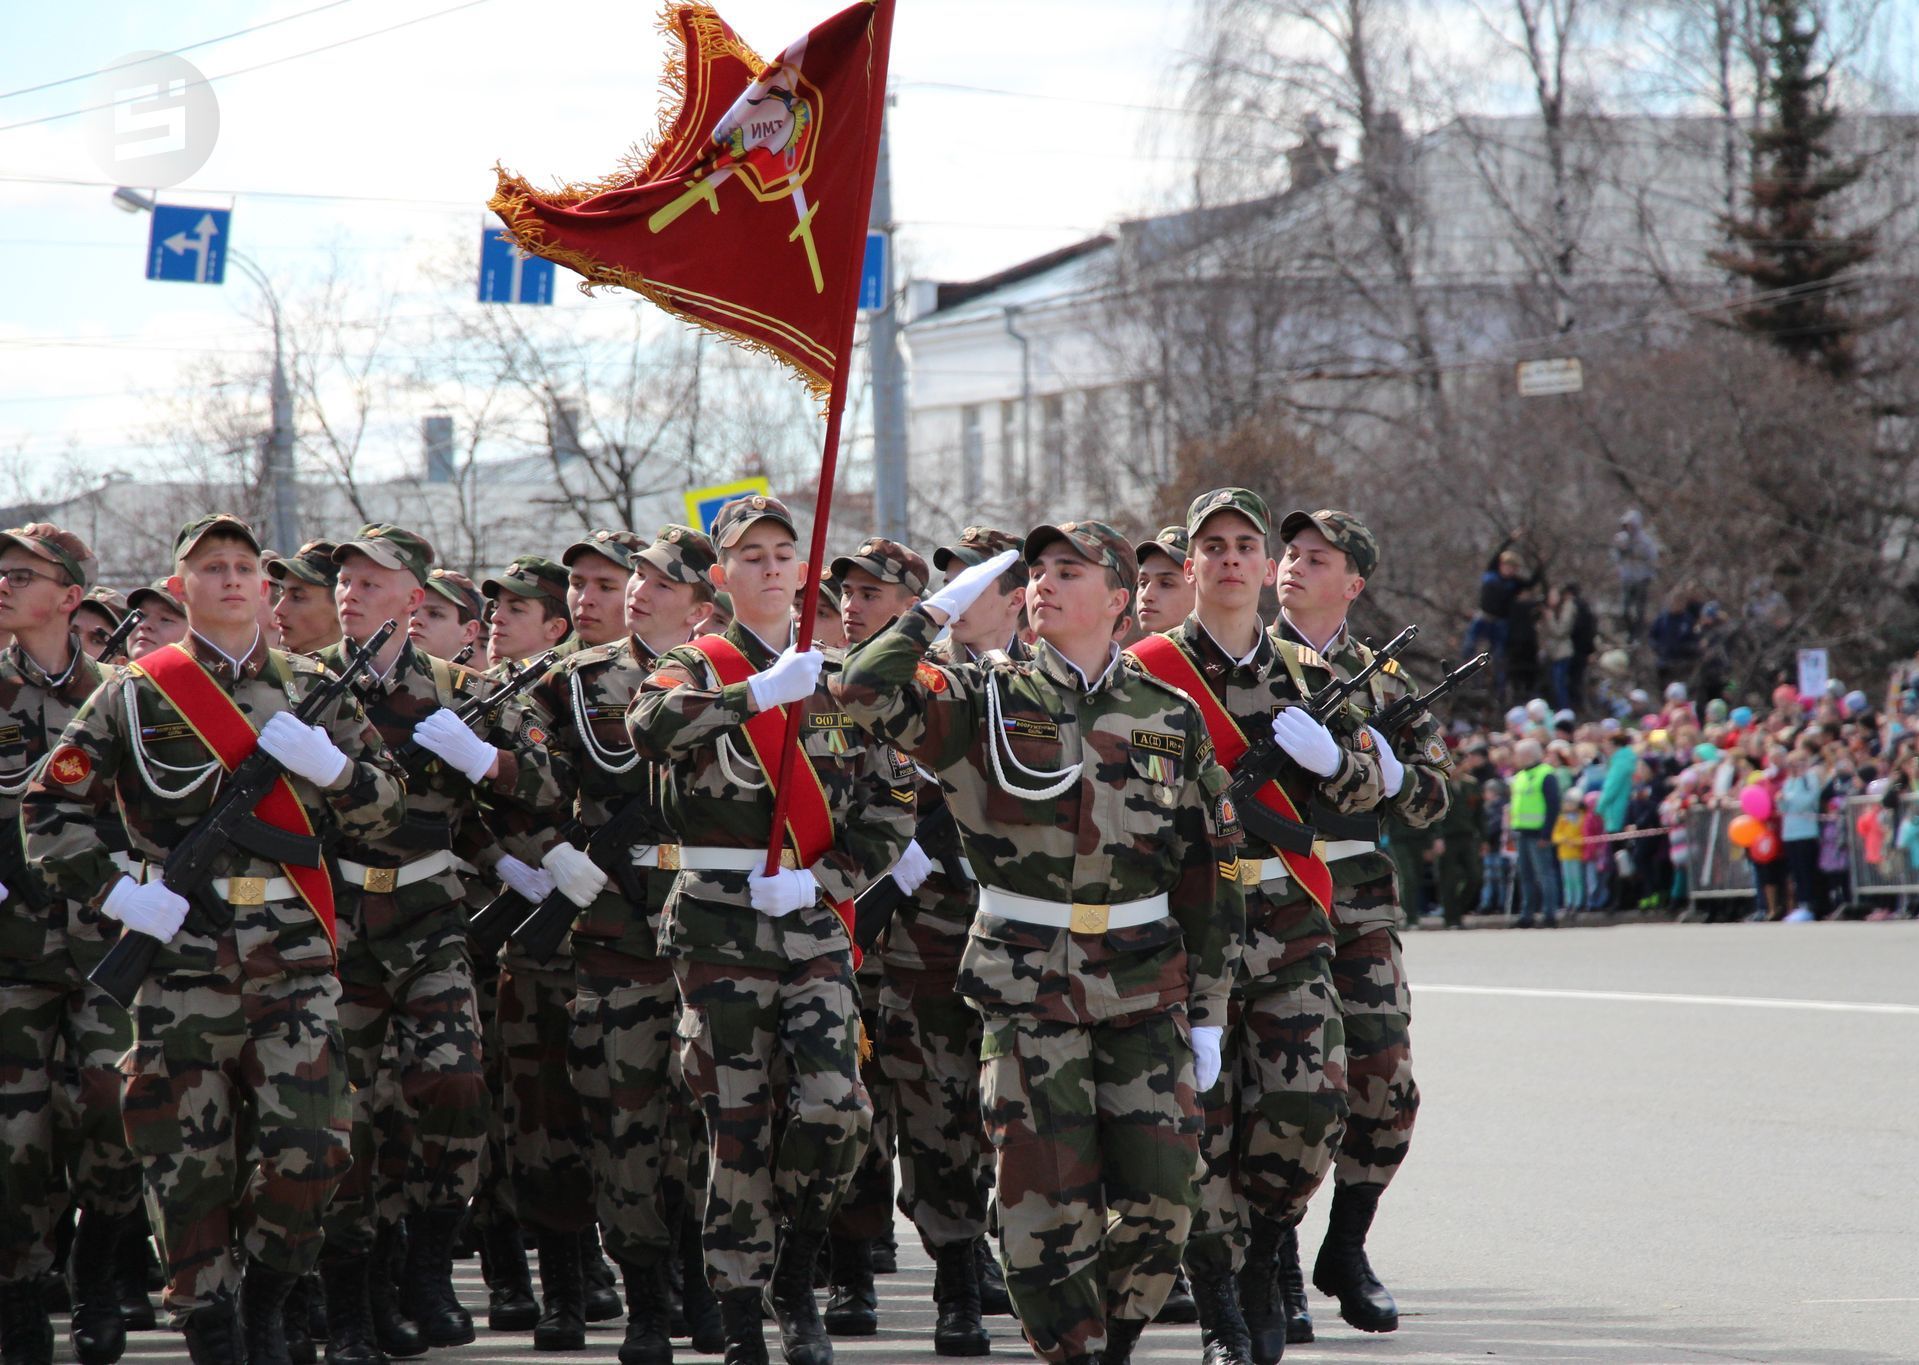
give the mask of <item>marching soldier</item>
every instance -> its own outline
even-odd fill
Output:
[[[1163,528],[1150,540],[1135,545],[1138,568],[1135,596],[1138,632],[1142,636],[1176,630],[1192,613],[1196,590],[1186,576],[1186,566],[1189,555],[1188,527],[1173,524]]]
[[[127,613],[128,605],[124,595],[104,587],[94,587],[89,591],[73,614],[73,623],[79,637],[82,650],[95,662],[110,664],[124,663],[124,658],[106,659],[102,657],[102,650]]]
[[[149,586],[135,589],[128,596],[129,608],[142,610],[143,618],[129,638],[129,659],[136,661],[162,646],[179,642],[187,636],[187,623],[183,604],[167,588],[168,579],[162,579]]]
[[[1198,713],[1182,695],[1121,665],[1113,631],[1128,609],[1137,572],[1133,547],[1103,522],[1070,522],[1029,532],[1022,553],[1033,574],[1028,600],[1039,641],[1033,660],[936,664],[925,657],[935,635],[1017,561],[1009,551],[968,570],[853,655],[835,691],[859,726],[901,747],[941,780],[979,886],[979,904],[959,970],[958,989],[983,1015],[981,1088],[986,1130],[996,1155],[999,1230],[1008,1286],[1031,1349],[1044,1361],[1123,1363],[1171,1287],[1196,1202],[1200,1125],[1197,1097],[1215,1081],[1243,908],[1237,880],[1237,820]]]
[[[342,639],[334,596],[339,568],[333,557],[338,545],[330,540],[310,540],[291,557],[274,556],[265,569],[277,592],[272,604],[272,621],[285,649],[293,653],[316,655]]]
[[[1328,1230],[1312,1271],[1315,1287],[1339,1301],[1342,1318],[1362,1331],[1388,1332],[1398,1325],[1397,1305],[1371,1270],[1364,1243],[1381,1195],[1404,1159],[1420,1098],[1410,1065],[1410,1002],[1398,930],[1401,917],[1390,858],[1361,839],[1332,847],[1337,890],[1332,916],[1336,944],[1332,975],[1340,999],[1346,1043],[1350,1113],[1336,1163],[1334,1196]],[[1372,654],[1347,629],[1347,613],[1378,566],[1378,544],[1369,529],[1349,512],[1324,510],[1288,513],[1279,530],[1287,548],[1280,569],[1278,638],[1315,651],[1344,677],[1369,663]],[[1434,718],[1423,713],[1392,737],[1371,730],[1384,784],[1380,811],[1417,830],[1439,821],[1448,806],[1450,757]],[[1371,680],[1375,709],[1417,689],[1394,662]],[[1281,1268],[1286,1282],[1298,1280],[1297,1262]],[[1297,1251],[1291,1238],[1282,1250]]]
[[[135,1042],[126,1059],[122,1106],[128,1143],[139,1158],[168,1276],[166,1304],[197,1365],[285,1359],[280,1309],[296,1277],[311,1270],[320,1248],[321,1211],[348,1164],[346,1077],[339,1054],[332,887],[322,868],[315,824],[324,820],[358,839],[376,838],[399,824],[405,796],[399,772],[356,702],[344,697],[310,726],[290,712],[327,677],[317,663],[263,647],[256,607],[266,594],[257,539],[240,519],[215,513],[192,522],[176,536],[170,592],[184,602],[192,632],[183,643],[148,654],[99,691],[67,727],[23,804],[27,854],[54,893],[165,942],[133,1008]],[[234,846],[211,889],[231,917],[182,899],[159,880],[159,866],[215,801],[220,773],[258,746],[289,774],[256,812],[311,855],[279,866]],[[121,817],[132,843],[134,872],[124,871],[103,847],[95,828]]]
[[[1238,862],[1246,899],[1246,928],[1219,1083],[1205,1096],[1208,1112],[1200,1206],[1184,1257],[1195,1291],[1207,1365],[1272,1364],[1285,1351],[1285,1321],[1273,1301],[1273,1259],[1279,1235],[1294,1225],[1331,1162],[1346,1111],[1339,1011],[1332,985],[1331,875],[1315,854],[1281,850],[1248,832]],[[1259,615],[1260,593],[1276,581],[1278,567],[1267,551],[1270,516],[1264,500],[1246,488],[1223,488],[1193,499],[1187,524],[1196,610],[1171,633],[1138,642],[1130,653],[1140,667],[1198,701],[1212,741],[1229,773],[1250,744],[1269,735],[1293,761],[1285,776],[1257,793],[1262,805],[1310,837],[1306,825],[1318,805],[1357,815],[1378,803],[1381,781],[1370,738],[1355,723],[1343,742],[1298,706],[1332,679],[1327,666],[1307,650],[1271,639]],[[1244,1316],[1234,1277],[1249,1264]],[[1249,1257],[1241,1207],[1251,1212],[1253,1250]]]
[[[558,803],[560,785],[538,733],[510,703],[481,736],[454,709],[484,688],[479,676],[426,655],[397,633],[375,658],[360,691],[371,721],[391,747],[417,741],[423,756],[409,765],[406,814],[399,827],[375,840],[347,838],[335,863],[346,912],[342,917],[340,1021],[354,1090],[354,1168],[327,1213],[324,1267],[331,1362],[353,1365],[379,1357],[370,1294],[383,1298],[388,1289],[383,1261],[369,1282],[368,1256],[375,1248],[372,1090],[390,1038],[397,1044],[398,1081],[416,1138],[415,1169],[407,1181],[421,1202],[410,1209],[401,1309],[426,1346],[461,1345],[474,1339],[473,1325],[450,1286],[452,1246],[458,1222],[475,1188],[488,1111],[472,972],[465,950],[464,886],[455,867],[459,828],[476,791],[540,812]],[[433,550],[420,537],[390,524],[370,524],[334,551],[338,616],[346,641],[362,645],[387,620],[408,621],[423,599]],[[344,666],[343,645],[321,652],[323,664]]]
[[[638,756],[674,768],[665,814],[683,843],[661,846],[659,861],[679,868],[660,920],[660,952],[673,961],[683,1003],[679,1032],[684,1073],[705,1110],[712,1151],[704,1239],[712,1283],[721,1300],[729,1365],[758,1365],[766,1360],[760,1320],[762,1288],[776,1316],[788,1365],[827,1365],[833,1354],[813,1293],[813,1269],[834,1212],[850,1186],[871,1130],[871,1104],[860,1078],[850,901],[867,882],[895,862],[910,834],[906,778],[888,749],[864,742],[821,680],[822,654],[792,650],[792,594],[805,577],[794,520],[780,501],[758,494],[726,503],[715,520],[715,584],[731,593],[735,619],[722,635],[704,635],[664,655],[627,716]],[[801,732],[791,769],[786,856],[773,876],[762,875],[790,705],[801,708]],[[782,1066],[790,1100],[776,1145],[773,1078]]]
[[[415,646],[430,656],[461,664],[467,663],[482,643],[486,628],[486,599],[467,576],[451,569],[436,567],[430,571],[423,600],[408,626],[408,633]]]
[[[527,555],[516,558],[498,578],[488,578],[481,587],[490,604],[487,650],[489,665],[526,659],[563,644],[573,627],[567,607],[568,575],[564,567],[541,556]]]
[[[60,1173],[70,1168],[79,1217],[71,1262],[74,1305],[71,1332],[76,1356],[84,1362],[112,1362],[125,1348],[113,1264],[118,1243],[137,1222],[139,1176],[119,1119],[118,1060],[133,1042],[126,1013],[84,978],[104,953],[106,939],[92,887],[82,896],[55,883],[50,894],[24,853],[18,817],[23,796],[70,721],[108,674],[81,648],[77,617],[96,562],[81,538],[44,522],[0,534],[0,623],[14,638],[0,658],[0,813],[6,820],[0,876],[0,1096],[4,1097],[0,1162],[0,1348],[9,1362],[51,1361],[53,1333],[42,1303],[43,1281],[54,1260],[54,1228],[67,1204]],[[61,1052],[79,1074],[78,1120],[70,1134],[55,1129],[55,1093]]]

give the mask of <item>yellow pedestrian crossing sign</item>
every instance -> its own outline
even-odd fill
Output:
[[[771,497],[772,491],[769,480],[760,476],[740,480],[725,484],[690,490],[684,495],[684,500],[688,524],[710,534],[718,511],[728,501],[755,493]]]

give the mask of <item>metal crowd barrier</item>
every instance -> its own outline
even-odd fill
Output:
[[[1898,837],[1908,823],[1919,819],[1919,796],[1905,796],[1895,821],[1893,813],[1884,809],[1879,797],[1859,796],[1849,798],[1844,809],[1845,831],[1854,897],[1897,895],[1919,893],[1919,869],[1908,846]]]
[[[1727,837],[1727,826],[1741,813],[1737,810],[1696,807],[1686,815],[1688,843],[1688,883],[1692,899],[1753,898],[1755,889],[1752,865],[1745,851]]]

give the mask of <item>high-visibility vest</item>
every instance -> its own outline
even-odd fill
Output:
[[[1542,762],[1514,775],[1511,782],[1512,804],[1511,824],[1515,831],[1542,832],[1547,826],[1549,818],[1544,795],[1544,782],[1556,773],[1550,764]]]

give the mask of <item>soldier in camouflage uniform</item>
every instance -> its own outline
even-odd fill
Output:
[[[1192,611],[1195,598],[1194,586],[1184,575],[1189,552],[1188,528],[1182,525],[1163,527],[1152,539],[1134,545],[1138,568],[1135,592],[1137,633],[1141,635],[1163,633],[1177,629]]]
[[[1044,1361],[1124,1363],[1171,1286],[1196,1202],[1201,1119],[1196,1096],[1214,1082],[1242,918],[1235,814],[1198,713],[1182,694],[1121,666],[1112,633],[1128,610],[1137,569],[1132,546],[1102,522],[1070,522],[1029,532],[1022,555],[1034,571],[1028,600],[1040,641],[1032,661],[937,665],[924,657],[936,633],[1015,561],[998,555],[964,574],[851,656],[836,692],[862,728],[902,748],[941,780],[981,891],[957,986],[984,1016],[981,1085],[987,1134],[996,1154],[999,1231],[1009,1290],[1031,1348]]]
[[[833,1356],[813,1295],[813,1268],[833,1214],[849,1187],[871,1129],[871,1105],[859,1074],[859,1035],[847,901],[895,861],[910,837],[911,770],[889,748],[865,742],[821,681],[822,654],[792,650],[792,594],[805,575],[792,516],[778,500],[757,495],[726,503],[716,518],[713,535],[721,555],[713,580],[731,592],[737,619],[704,653],[693,644],[669,651],[642,689],[627,720],[639,756],[674,768],[666,819],[684,842],[657,855],[680,868],[660,917],[660,952],[673,961],[684,1004],[679,1029],[684,1071],[706,1114],[712,1152],[704,1240],[713,1286],[721,1299],[729,1362],[764,1362],[760,1290],[767,1289],[790,1365],[825,1365]],[[803,712],[787,864],[762,876],[782,736],[763,747],[746,728],[762,711],[793,704]],[[773,1076],[784,1066],[788,1109],[776,1143]],[[748,677],[721,684],[720,667]],[[799,840],[812,865],[800,866]]]
[[[96,563],[81,538],[44,522],[0,534],[0,623],[14,638],[0,658],[0,813],[6,847],[0,865],[0,1134],[0,1346],[9,1361],[51,1360],[52,1330],[42,1304],[42,1283],[54,1258],[54,1226],[68,1203],[62,1175],[69,1169],[79,1216],[73,1261],[75,1351],[82,1361],[118,1360],[125,1341],[112,1274],[115,1249],[136,1223],[140,1178],[120,1125],[118,1063],[133,1039],[127,1014],[84,979],[106,950],[101,918],[87,898],[47,889],[23,857],[18,818],[22,797],[67,725],[108,673],[82,649],[74,621]],[[79,1078],[74,1123],[55,1128],[60,1053]]]
[[[339,568],[333,557],[338,545],[331,540],[317,539],[306,542],[292,557],[274,557],[265,567],[274,588],[272,619],[285,649],[292,653],[315,655],[341,641],[341,632],[334,597]]]
[[[458,1345],[473,1340],[473,1324],[451,1289],[451,1255],[456,1226],[475,1187],[488,1110],[472,974],[465,950],[464,891],[453,850],[475,790],[538,813],[556,806],[562,789],[551,758],[517,703],[509,703],[479,735],[453,709],[486,690],[482,677],[428,656],[399,633],[387,642],[358,688],[370,719],[391,748],[415,741],[421,750],[408,764],[407,811],[401,826],[376,840],[347,839],[338,851],[336,880],[342,896],[340,1018],[354,1088],[354,1168],[327,1213],[325,1261],[330,1357],[373,1352],[371,1292],[384,1303],[388,1275],[382,1261],[369,1277],[368,1257],[375,1247],[373,1089],[390,1038],[396,1044],[399,1087],[415,1135],[419,1204],[408,1209],[408,1246],[401,1298],[405,1315],[426,1345]],[[389,524],[371,524],[333,552],[339,571],[335,601],[346,642],[363,643],[387,620],[408,621],[423,597],[433,551],[418,535]],[[342,668],[344,643],[321,652],[321,663]],[[390,1323],[388,1337],[405,1334]]]
[[[1372,1273],[1364,1243],[1381,1194],[1403,1160],[1420,1099],[1412,1073],[1409,1035],[1410,1003],[1398,930],[1402,919],[1390,858],[1358,841],[1334,866],[1337,896],[1332,915],[1336,944],[1333,972],[1345,1028],[1350,1114],[1337,1161],[1335,1191],[1328,1232],[1315,1263],[1313,1283],[1339,1301],[1342,1318],[1363,1331],[1392,1331],[1398,1322],[1396,1303]],[[1369,663],[1372,653],[1346,629],[1346,612],[1378,565],[1378,544],[1370,531],[1351,513],[1329,510],[1290,513],[1280,526],[1287,548],[1281,564],[1279,638],[1316,651],[1343,677]],[[1371,732],[1382,770],[1383,797],[1378,811],[1415,830],[1440,821],[1448,807],[1450,758],[1434,717],[1422,713],[1392,737]],[[1373,710],[1417,689],[1395,661],[1372,679]]]
[[[1278,849],[1248,833],[1238,863],[1246,897],[1246,929],[1219,1084],[1205,1096],[1208,1118],[1200,1208],[1184,1257],[1197,1299],[1206,1365],[1243,1365],[1249,1357],[1269,1365],[1285,1351],[1285,1323],[1273,1297],[1273,1257],[1279,1235],[1298,1221],[1307,1198],[1330,1167],[1346,1113],[1343,1038],[1331,976],[1333,934],[1327,906],[1314,898]],[[1380,797],[1379,769],[1370,737],[1352,716],[1336,722],[1337,735],[1296,708],[1331,680],[1330,671],[1306,651],[1272,640],[1259,617],[1260,594],[1275,583],[1278,569],[1267,548],[1270,517],[1264,500],[1246,488],[1223,488],[1195,497],[1187,514],[1196,609],[1168,638],[1198,678],[1186,685],[1207,690],[1245,742],[1271,738],[1294,760],[1281,775],[1281,793],[1298,823],[1310,820],[1317,806],[1355,815],[1372,809]],[[1166,647],[1143,643],[1136,648],[1149,672]],[[1249,1267],[1243,1320],[1235,1278],[1243,1262]]]
[[[129,608],[143,611],[143,619],[135,628],[129,639],[128,658],[136,661],[153,650],[184,639],[187,631],[184,607],[169,591],[166,578],[148,586],[134,589],[128,596]]]
[[[73,719],[22,805],[27,853],[54,894],[164,940],[164,945],[134,1004],[134,1047],[125,1060],[122,1104],[128,1143],[143,1164],[150,1214],[168,1270],[166,1304],[201,1365],[284,1358],[280,1309],[295,1277],[312,1269],[320,1248],[321,1213],[348,1163],[347,1079],[335,1012],[340,993],[330,928],[277,865],[235,847],[226,852],[209,901],[189,905],[157,879],[173,844],[202,818],[218,795],[220,765],[195,727],[145,671],[177,661],[232,701],[231,719],[258,730],[257,746],[282,763],[301,807],[356,839],[376,838],[397,826],[404,809],[404,782],[356,701],[343,697],[309,727],[290,710],[326,678],[312,661],[263,648],[255,604],[266,596],[256,538],[237,518],[214,514],[187,525],[175,541],[176,571],[168,590],[185,603],[193,630],[173,660],[153,656],[115,676]],[[135,872],[119,867],[94,831],[124,814]],[[250,1339],[239,1340],[236,1305]]]
[[[96,586],[89,591],[73,614],[72,623],[79,637],[82,650],[93,661],[112,665],[124,662],[124,656],[103,660],[102,650],[127,613],[128,605],[124,595],[102,586]]]

